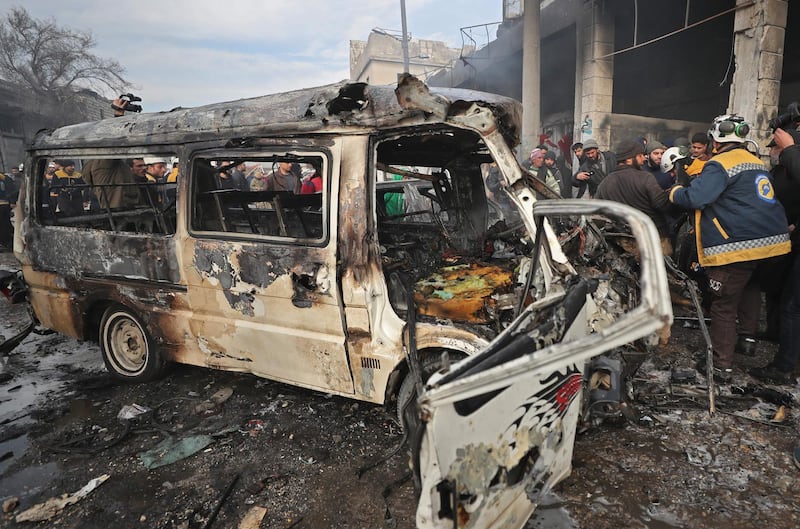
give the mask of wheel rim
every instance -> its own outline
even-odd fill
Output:
[[[118,368],[120,372],[127,374],[136,374],[142,370],[146,364],[148,352],[148,345],[147,338],[141,326],[127,315],[122,314],[110,319],[107,327],[106,342],[110,359]]]

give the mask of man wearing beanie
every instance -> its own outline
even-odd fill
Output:
[[[647,157],[646,162],[643,167],[643,169],[653,174],[656,180],[662,189],[669,189],[674,183],[672,176],[666,173],[661,170],[661,160],[666,148],[661,142],[654,140],[648,143],[645,149]]]
[[[641,143],[634,140],[625,140],[619,144],[616,151],[617,157],[617,164],[615,168],[599,185],[594,198],[616,201],[633,207],[648,215],[653,221],[662,238],[662,245],[666,254],[671,253],[671,247],[668,243],[669,239],[669,226],[667,215],[671,208],[668,196],[665,191],[661,188],[652,174],[641,169],[646,157]]]
[[[565,178],[565,175],[558,166],[558,160],[556,155],[554,152],[548,151],[544,156],[544,167],[547,171],[547,179],[545,180],[551,188],[563,198],[572,198],[571,195],[572,190],[571,181]]]

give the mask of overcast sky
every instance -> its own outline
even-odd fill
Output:
[[[401,30],[400,0],[136,0],[129,2],[110,2],[104,0],[0,0],[0,15],[4,16],[12,6],[22,6],[35,18],[55,18],[59,25],[91,31],[97,42],[96,55],[117,59],[124,67],[133,92],[142,97],[145,111],[158,111],[180,106],[188,107],[331,83],[349,78],[349,40],[366,40],[372,28]],[[445,41],[452,47],[462,47],[461,27],[498,22],[502,19],[502,0],[406,0],[407,25],[412,37]]]

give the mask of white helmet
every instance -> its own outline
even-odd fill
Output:
[[[685,153],[680,147],[670,147],[663,153],[660,165],[661,169],[664,173],[669,173],[674,167],[676,161],[680,159],[686,158],[687,155]]]
[[[744,143],[747,135],[750,130],[750,126],[745,121],[743,117],[733,114],[727,115],[719,115],[714,119],[708,132],[709,136],[714,140],[720,143]]]

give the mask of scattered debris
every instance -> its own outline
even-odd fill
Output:
[[[110,474],[104,474],[91,480],[82,488],[78,491],[69,495],[65,494],[57,498],[52,498],[43,503],[38,504],[18,514],[15,519],[17,523],[28,521],[36,522],[49,520],[57,514],[67,506],[74,504],[84,498],[110,477]]]
[[[220,405],[229,399],[233,393],[232,388],[222,388],[209,397],[207,400],[200,403],[195,407],[195,414],[206,416],[209,415],[214,415],[220,411]]]
[[[247,512],[239,524],[238,529],[258,529],[261,527],[261,523],[267,512],[266,508],[259,506],[252,506]]]
[[[296,520],[292,521],[287,525],[285,529],[291,529],[297,526],[303,521],[303,517],[298,517]]]
[[[776,423],[783,423],[786,419],[786,406],[782,405],[781,404],[775,414],[771,420],[771,422]]]
[[[288,479],[290,475],[289,473],[275,473],[271,475],[252,483],[246,487],[247,492],[253,495],[257,494],[264,490],[264,489],[269,482],[279,480]]]
[[[683,368],[673,367],[671,371],[671,380],[673,384],[693,384],[696,380],[697,372],[695,369],[687,368]]]
[[[167,465],[186,458],[204,449],[213,442],[213,438],[208,435],[197,435],[183,438],[177,441],[172,437],[168,437],[162,441],[154,448],[139,454],[139,457],[145,467],[151,470],[163,466]]]
[[[222,437],[232,433],[240,431],[239,427],[235,424],[223,428],[211,434],[212,438]]]
[[[732,391],[733,394],[744,395],[750,395],[764,401],[777,405],[781,405],[790,406],[795,405],[796,401],[793,395],[787,392],[762,386],[757,384],[748,384],[743,387],[734,388]]]
[[[121,408],[117,416],[118,419],[123,420],[130,420],[135,418],[141,415],[153,411],[149,408],[135,403],[131,405],[126,405]]]
[[[222,505],[225,501],[232,491],[239,478],[239,474],[237,472],[234,476],[226,488],[223,492],[216,504],[214,509],[207,520],[203,526],[203,529],[207,529],[210,528],[217,516],[220,510]]]
[[[245,432],[252,437],[259,435],[262,431],[266,429],[266,424],[263,420],[257,419],[252,419],[247,421],[246,426]]]
[[[693,465],[707,467],[713,462],[713,457],[705,446],[689,446],[685,449],[689,463]]]
[[[79,432],[69,432],[65,434],[63,440],[42,443],[44,447],[51,452],[66,454],[97,454],[123,441],[131,432],[131,421],[121,421],[116,427],[117,430],[115,434],[112,429],[95,425],[91,425],[81,428]]]
[[[7,499],[3,502],[2,509],[4,514],[10,513],[15,510],[19,505],[19,497],[14,496]]]

